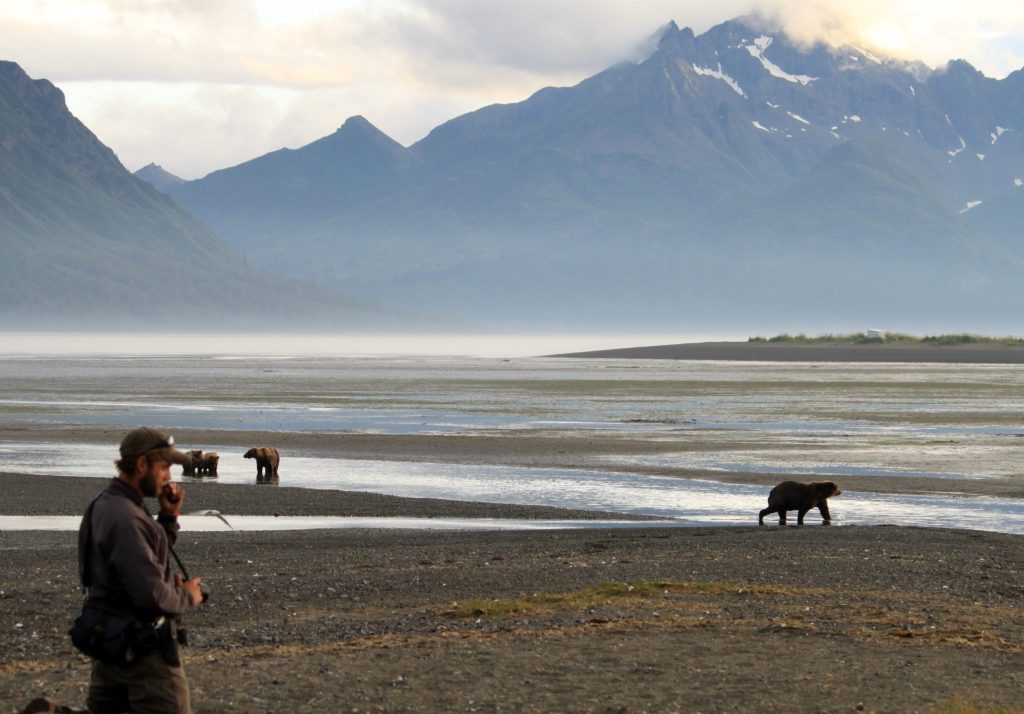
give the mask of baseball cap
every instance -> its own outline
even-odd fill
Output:
[[[155,454],[173,464],[183,464],[190,458],[182,452],[174,448],[174,438],[149,427],[140,427],[129,432],[123,439],[120,445],[120,453],[123,458],[136,457],[151,454]]]

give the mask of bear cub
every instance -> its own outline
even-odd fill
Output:
[[[817,507],[823,519],[823,525],[829,525],[831,520],[827,501],[829,497],[841,495],[841,491],[836,483],[830,481],[824,482],[816,482],[807,484],[793,481],[786,481],[773,488],[768,497],[768,507],[759,512],[759,525],[763,525],[764,516],[778,512],[780,525],[786,525],[786,511],[798,510],[798,525],[803,525],[804,515],[813,508]]]

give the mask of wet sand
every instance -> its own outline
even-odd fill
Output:
[[[694,438],[683,443],[582,433],[576,436],[498,435],[446,435],[424,434],[402,435],[332,432],[274,432],[218,430],[175,429],[178,444],[201,443],[238,447],[243,452],[252,445],[273,444],[281,450],[284,464],[289,454],[332,458],[597,470],[614,472],[623,471],[652,475],[771,486],[789,478],[804,481],[817,480],[811,475],[789,476],[777,473],[745,473],[637,464],[628,457],[678,453],[689,450],[698,451],[719,446]],[[845,490],[883,493],[935,493],[1024,498],[1024,479],[1009,477],[961,479],[887,476],[822,477],[818,480],[839,480]],[[52,425],[0,424],[0,432],[5,440],[80,443],[111,443],[112,460],[116,455],[116,445],[124,435],[125,428]]]

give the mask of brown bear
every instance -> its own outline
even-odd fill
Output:
[[[272,447],[252,447],[243,456],[247,459],[252,458],[256,460],[257,472],[257,481],[264,480],[277,479],[280,459],[279,453],[277,449]]]
[[[218,476],[217,472],[219,460],[219,454],[215,452],[206,452],[200,459],[196,468],[197,474],[201,475]]]
[[[189,457],[183,465],[183,475],[195,475],[202,462],[203,454],[202,450],[191,450],[185,453]]]
[[[771,490],[768,497],[768,507],[759,512],[759,525],[763,525],[763,520],[766,515],[778,512],[780,525],[786,525],[786,512],[792,510],[798,511],[798,525],[803,525],[804,515],[813,508],[817,507],[822,516],[824,525],[830,525],[830,515],[827,502],[828,497],[841,495],[841,491],[836,483],[830,481],[824,482],[815,482],[807,484],[793,481],[786,481],[778,485]]]

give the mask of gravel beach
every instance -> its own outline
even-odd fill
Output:
[[[193,574],[202,576],[213,590],[211,601],[188,617],[192,643],[185,656],[196,712],[400,711],[571,712],[857,711],[1016,712],[1024,700],[1024,538],[991,533],[887,527],[807,527],[605,529],[516,532],[337,531],[182,533],[177,550]],[[81,706],[88,677],[88,662],[74,653],[65,633],[80,604],[73,532],[0,532],[0,711],[15,712],[35,695]],[[187,484],[186,509],[216,507],[231,513],[573,518],[565,511],[333,492]],[[0,514],[79,513],[104,480],[2,474]]]

